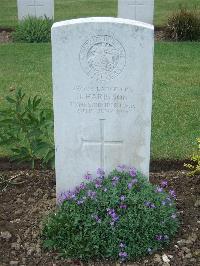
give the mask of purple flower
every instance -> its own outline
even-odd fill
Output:
[[[159,193],[163,192],[163,188],[158,186],[157,186],[155,191],[158,193]]]
[[[95,182],[95,187],[98,188],[102,186],[102,180],[96,179]]]
[[[114,188],[116,186],[118,182],[114,181],[113,180],[112,184]]]
[[[112,209],[108,208],[107,211],[108,215],[111,216],[113,222],[116,222],[119,218],[120,217],[116,214],[114,209]]]
[[[121,204],[120,207],[122,209],[126,209],[127,207],[127,205],[123,204]]]
[[[115,210],[113,209],[107,208],[107,212],[110,216],[112,213],[115,213]]]
[[[60,194],[58,198],[58,202],[61,203],[65,200],[68,200],[67,196],[65,192],[64,192],[60,193]]]
[[[84,179],[89,180],[93,179],[92,178],[92,175],[88,172],[84,175]]]
[[[76,195],[75,192],[68,190],[70,191],[68,191],[64,193],[62,193],[62,198],[63,200],[76,199]]]
[[[172,219],[176,219],[177,216],[174,212],[171,216]]]
[[[174,190],[170,190],[169,193],[175,200],[176,198],[176,194]]]
[[[119,248],[125,248],[127,246],[125,244],[121,242],[119,246],[121,247]]]
[[[124,201],[126,197],[123,195],[121,195],[120,198],[121,201]]]
[[[95,219],[97,223],[101,223],[101,220],[99,216],[95,214],[93,214],[92,217],[93,218]]]
[[[132,166],[129,170],[129,174],[133,177],[135,177],[137,172],[135,168],[133,167]]]
[[[119,257],[121,257],[125,258],[129,255],[125,252],[120,252],[119,255]]]
[[[130,190],[132,188],[133,184],[132,183],[128,183],[128,189]]]
[[[84,182],[82,182],[79,187],[81,191],[82,190],[86,188],[86,186]]]
[[[74,193],[71,194],[71,199],[76,199],[76,194]]]
[[[123,165],[118,165],[116,168],[117,171],[121,173],[125,171],[127,167],[125,166],[127,165],[121,164]]]
[[[119,181],[119,177],[118,176],[114,176],[112,179],[112,181]]]
[[[137,183],[138,181],[139,180],[135,178],[131,180],[131,182],[133,185]]]
[[[166,200],[162,201],[162,205],[164,206],[168,203],[165,201]]]
[[[113,213],[110,215],[113,221],[117,221],[119,218],[116,213]]]
[[[77,203],[79,205],[83,204],[85,202],[82,200],[78,200]]]
[[[147,201],[143,204],[148,207],[149,207],[151,203],[148,201]]]
[[[155,239],[156,237],[156,240],[161,241],[163,237],[161,236],[163,235],[156,235]]]
[[[164,188],[168,186],[168,182],[165,180],[164,179],[161,183],[161,186]]]
[[[87,196],[91,198],[92,199],[94,199],[96,196],[96,192],[94,191],[89,190],[87,193]]]
[[[152,203],[148,201],[144,203],[145,206],[151,208],[156,208],[155,204]]]
[[[100,178],[104,178],[105,175],[105,171],[103,169],[99,168],[97,170],[97,176]]]

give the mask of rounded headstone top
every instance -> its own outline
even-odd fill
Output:
[[[134,20],[120,18],[108,17],[90,17],[88,18],[81,18],[68,20],[57,22],[53,24],[52,29],[64,26],[67,26],[76,24],[91,23],[112,23],[128,25],[136,26],[146,28],[152,30],[154,30],[154,26],[150,24]]]

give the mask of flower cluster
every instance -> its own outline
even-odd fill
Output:
[[[119,246],[120,248],[119,256],[120,262],[124,262],[127,258],[128,256],[127,252],[125,252],[126,245],[125,244],[121,242]]]
[[[129,170],[129,172],[130,176],[135,177],[137,174],[137,172],[135,168],[133,167],[132,166]]]
[[[96,192],[94,191],[88,190],[87,195],[90,199],[95,199],[96,197]]]
[[[112,221],[110,223],[111,226],[114,226],[117,221],[119,220],[119,216],[117,214],[114,209],[107,208],[107,214],[111,217]]]
[[[151,208],[156,208],[155,204],[148,201],[147,200],[144,204],[146,207]]]
[[[105,170],[98,168],[96,174],[88,172],[83,176],[86,181],[73,189],[62,194],[60,198],[61,202],[66,201],[66,213],[75,212],[74,216],[79,215],[81,221],[86,221],[87,225],[84,230],[88,230],[86,235],[90,235],[89,227],[93,233],[95,230],[113,230],[113,237],[116,237],[116,249],[120,262],[123,263],[128,259],[132,259],[135,254],[131,249],[128,245],[129,241],[125,244],[122,236],[124,231],[124,236],[128,238],[133,233],[126,227],[126,223],[134,227],[133,221],[137,224],[136,231],[139,229],[146,237],[144,241],[147,243],[144,246],[142,240],[140,244],[135,243],[140,250],[145,246],[145,254],[151,254],[159,248],[173,236],[173,231],[168,230],[168,226],[176,228],[178,221],[176,214],[174,201],[176,198],[176,194],[174,190],[165,191],[169,184],[165,179],[157,186],[152,185],[146,181],[142,174],[133,167],[128,167],[124,165],[119,165],[109,176],[105,176]],[[147,228],[147,232],[140,228],[137,222],[138,216],[142,220],[151,224],[151,230]],[[104,242],[110,237],[108,231]],[[90,241],[92,241],[92,236],[90,236]],[[121,243],[118,242],[121,238]],[[71,226],[73,227],[73,222]]]
[[[112,179],[112,185],[115,186],[116,186],[119,181],[120,177],[116,176],[115,175]]]
[[[101,218],[96,214],[94,214],[90,216],[94,219],[96,219],[94,220],[98,223],[101,223]]]
[[[158,241],[165,241],[169,240],[169,237],[170,236],[166,235],[159,234],[155,236],[155,239]]]
[[[99,168],[97,170],[97,176],[102,179],[103,179],[105,175],[105,171],[103,169]]]
[[[127,166],[123,164],[122,165],[118,165],[116,168],[117,171],[121,173],[126,171],[127,170]]]
[[[131,180],[132,181],[128,183],[128,188],[129,190],[132,189],[132,188],[138,181],[139,180],[135,178]]]
[[[92,175],[88,172],[84,175],[84,179],[88,180],[92,180],[93,179]]]

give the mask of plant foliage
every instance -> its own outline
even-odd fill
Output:
[[[37,43],[46,42],[50,42],[51,36],[51,27],[54,21],[48,18],[42,18],[30,17],[30,16],[19,22],[15,30],[12,35],[14,41],[18,42]]]
[[[157,187],[148,182],[146,177],[132,167],[130,169],[124,166],[119,166],[106,177],[100,168],[97,172],[97,177],[93,178],[88,172],[84,177],[90,181],[86,183],[82,183],[72,191],[60,194],[60,205],[55,213],[50,215],[45,222],[42,234],[44,247],[59,252],[63,256],[72,259],[79,259],[83,261],[94,260],[110,260],[117,261],[134,260],[147,254],[152,253],[161,248],[168,243],[177,231],[179,223],[176,216],[175,199],[176,195],[173,189],[166,193],[165,188],[168,182],[164,181]]]
[[[194,176],[195,175],[200,174],[200,138],[197,138],[197,143],[198,147],[197,148],[197,152],[194,153],[191,158],[191,163],[189,164],[184,164],[185,167],[190,171],[188,175],[190,176]]]
[[[53,117],[52,110],[48,109],[41,109],[41,99],[37,96],[32,98],[30,97],[26,100],[25,94],[21,90],[17,90],[14,97],[7,96],[6,98],[8,105],[7,109],[0,110],[0,144],[10,148],[12,153],[12,159],[21,162],[31,162],[32,168],[35,168],[35,160],[41,160],[43,165],[48,165],[49,163],[52,167],[54,163],[54,153],[53,130]]]
[[[188,10],[185,8],[181,8],[180,10],[175,13],[170,17],[169,17],[166,31],[167,37],[173,40],[178,41],[195,41],[200,40],[200,16],[199,12]]]

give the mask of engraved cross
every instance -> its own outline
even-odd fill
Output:
[[[145,6],[145,4],[140,2],[137,1],[139,0],[135,0],[128,3],[130,4],[127,5],[131,6],[134,6],[134,13],[135,11],[134,16],[136,20],[137,14],[137,7],[141,6]]]
[[[36,0],[34,0],[34,4],[30,4],[26,6],[33,7],[34,7],[34,12],[36,17],[37,13],[36,11],[38,7],[39,8],[45,5],[41,3],[37,3]]]
[[[105,163],[105,146],[108,145],[120,145],[124,142],[121,140],[105,140],[104,123],[105,119],[100,119],[100,139],[98,140],[91,140],[81,139],[83,144],[94,145],[100,145],[100,166],[103,170],[104,169]]]

